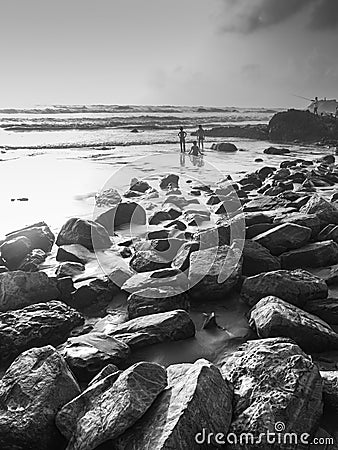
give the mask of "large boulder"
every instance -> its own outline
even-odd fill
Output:
[[[113,235],[116,229],[117,229],[124,225],[144,225],[146,222],[146,213],[142,206],[141,206],[135,202],[121,202],[116,206],[103,213],[96,218],[96,222],[104,226],[110,235]]]
[[[80,389],[67,365],[61,355],[51,346],[39,348],[34,348],[23,353],[12,363],[0,381],[0,449],[5,450],[57,450],[64,447],[64,442],[55,425],[55,416],[59,409],[80,394]]]
[[[333,224],[338,225],[338,210],[335,205],[329,202],[319,195],[315,193],[310,199],[299,211],[306,214],[315,214],[319,218],[320,222],[322,228],[329,224]]]
[[[0,250],[2,259],[6,262],[6,266],[11,270],[16,270],[25,257],[30,253],[31,249],[31,242],[27,237],[23,236],[19,236],[14,238],[7,240],[0,246]]]
[[[154,249],[150,250],[139,251],[135,253],[131,259],[129,264],[132,269],[136,272],[147,272],[162,269],[169,268],[171,265],[171,261],[169,261],[161,255],[162,254]]]
[[[293,212],[295,213],[290,213],[282,216],[278,216],[274,219],[274,223],[278,224],[287,223],[291,223],[305,227],[310,228],[312,231],[311,238],[315,238],[318,234],[320,230],[320,221],[316,214],[308,214],[297,212]]]
[[[287,337],[293,339],[305,352],[312,353],[338,349],[338,336],[328,324],[314,315],[306,312],[299,308],[276,297],[268,296],[259,301],[250,312],[249,324],[256,332],[260,338],[281,337]]]
[[[251,276],[259,274],[259,273],[273,271],[281,269],[280,260],[276,257],[271,254],[268,249],[264,247],[257,242],[250,240],[246,240],[244,245],[243,252],[243,259],[242,274],[245,276]]]
[[[329,241],[317,242],[309,244],[299,249],[294,250],[281,254],[281,260],[282,268],[287,269],[314,267],[322,267],[338,263],[338,244],[331,240]]]
[[[38,271],[39,269],[40,264],[42,264],[45,260],[47,256],[47,255],[43,250],[39,249],[34,249],[23,259],[18,267],[18,270],[20,270],[28,272]]]
[[[267,148],[263,151],[264,154],[273,155],[282,155],[290,153],[290,150],[285,148],[278,148],[271,146]]]
[[[221,143],[217,143],[212,145],[213,150],[224,152],[234,152],[238,151],[238,148],[233,144],[229,142],[225,142]]]
[[[198,241],[189,241],[184,244],[181,247],[178,251],[172,262],[172,267],[177,269],[183,272],[185,271],[189,268],[190,262],[190,256],[192,252],[199,250],[200,245]]]
[[[158,397],[143,417],[133,426],[126,431],[116,442],[116,450],[149,449],[155,450],[174,449],[183,449],[196,450],[207,447],[203,439],[203,431],[207,426],[207,430],[211,435],[210,444],[215,444],[215,437],[220,431],[226,435],[231,421],[232,413],[232,389],[228,382],[223,379],[219,370],[208,361],[201,359],[192,364],[186,364],[178,376],[174,377],[170,376],[170,370],[168,370],[168,387]],[[202,441],[198,441],[197,436]]]
[[[111,246],[110,238],[105,228],[99,224],[93,221],[76,218],[71,218],[63,225],[57,237],[56,244],[59,246],[74,244],[78,244],[82,245],[91,251],[95,249],[105,249]]]
[[[242,265],[242,260],[237,251],[231,247],[224,245],[223,246],[211,248],[194,252],[190,256],[189,279],[191,288],[190,293],[194,298],[221,298],[232,289],[236,286],[241,275]]]
[[[183,310],[175,310],[173,311],[153,314],[135,318],[124,323],[116,325],[108,316],[103,320],[102,331],[107,334],[127,344],[133,349],[157,343],[175,340],[179,340],[189,338],[195,336],[195,326],[188,313]]]
[[[91,379],[107,364],[113,364],[118,366],[124,363],[129,356],[130,352],[130,348],[124,343],[119,341],[113,337],[99,332],[92,332],[69,338],[66,343],[59,347],[59,350],[78,379],[82,381],[87,381]]]
[[[168,286],[158,289],[150,288],[141,290],[131,294],[127,300],[127,307],[129,319],[134,319],[134,318],[156,313],[160,313],[180,309],[189,311],[189,301],[186,293],[177,292],[173,287]]]
[[[322,299],[316,299],[307,301],[303,307],[303,309],[313,315],[317,316],[326,322],[331,325],[338,325],[338,299],[336,298],[329,297]]]
[[[81,399],[77,399],[62,408],[57,417],[57,425],[64,436],[70,439],[68,448],[80,450],[89,450],[94,449],[108,440],[115,439],[142,417],[160,393],[165,389],[167,382],[166,372],[164,368],[157,364],[145,362],[140,362],[130,367],[119,376],[116,381],[108,384],[105,390],[101,389],[100,383],[105,383],[105,379],[83,393]],[[82,404],[81,410],[76,405],[80,400]]]
[[[275,227],[253,238],[253,242],[257,242],[265,247],[274,255],[279,255],[284,252],[288,250],[304,246],[309,240],[312,234],[311,229],[298,225],[289,223],[285,223]]]
[[[334,225],[330,224],[331,225],[328,225],[320,232],[318,236],[318,240],[321,241],[332,240],[338,243],[338,225]]]
[[[284,270],[279,270],[260,274],[255,276],[249,277],[244,280],[241,291],[241,297],[248,305],[253,306],[262,298],[270,295],[278,297],[296,306],[302,307],[308,301],[319,298],[326,298],[328,294],[328,288],[326,284],[322,279],[311,274],[303,270],[296,270],[292,271]]]
[[[72,329],[84,323],[83,317],[74,309],[59,301],[48,301],[50,302],[35,304],[21,309],[0,314],[0,362],[14,358],[24,351],[34,347],[41,347],[49,344],[55,346],[59,345],[67,339]]]
[[[306,433],[312,437],[318,427],[322,412],[322,382],[318,369],[309,357],[291,340],[283,338],[272,338],[250,341],[244,344],[240,350],[235,352],[224,361],[219,361],[220,368],[223,375],[234,386],[233,417],[229,432],[237,436],[252,434],[256,442],[260,442],[259,447],[269,450],[277,449],[288,450],[297,448],[286,438],[279,443],[266,441],[268,433],[295,433],[299,436]],[[248,450],[253,448],[249,441],[244,443],[237,440],[230,447],[236,450],[243,449]]]
[[[74,262],[84,264],[88,262],[93,259],[93,254],[87,248],[82,245],[78,244],[73,244],[69,245],[65,245],[58,248],[56,256],[56,260],[60,262]]]
[[[164,287],[168,285],[176,289],[181,292],[188,290],[189,286],[187,277],[184,273],[177,269],[162,269],[157,271],[137,273],[129,278],[122,284],[121,289],[129,293],[131,293],[147,288],[159,288]]]
[[[22,308],[29,305],[55,299],[60,297],[60,294],[57,288],[56,280],[47,276],[44,272],[33,272],[13,271],[0,274],[0,312]]]
[[[34,224],[15,231],[10,233],[6,235],[6,241],[14,239],[18,237],[25,237],[29,239],[31,249],[40,249],[47,253],[50,252],[55,240],[55,236],[45,222],[40,222],[35,224]]]
[[[179,180],[179,176],[175,174],[171,174],[164,176],[160,181],[160,188],[162,189],[166,189],[170,188],[173,189],[178,188]]]

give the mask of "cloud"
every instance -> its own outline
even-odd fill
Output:
[[[273,26],[284,22],[301,12],[306,16],[308,25],[311,29],[321,30],[329,28],[334,28],[338,26],[338,0],[222,0],[226,10],[225,21],[223,27],[224,31],[235,31],[245,33],[251,33],[255,31]]]

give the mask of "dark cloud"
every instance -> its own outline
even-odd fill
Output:
[[[298,13],[302,12],[306,17],[311,28],[319,30],[321,29],[334,28],[338,26],[338,0],[222,0],[225,5],[226,17],[226,22],[223,27],[225,31],[237,31],[245,33],[250,33],[257,30],[273,26],[286,21]]]

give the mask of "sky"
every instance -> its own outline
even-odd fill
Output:
[[[11,107],[56,104],[160,104],[268,107],[305,107],[309,102],[294,96],[338,98],[338,0],[52,0],[0,0],[0,37],[1,41],[0,78],[0,107]]]

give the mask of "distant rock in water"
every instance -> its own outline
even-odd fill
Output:
[[[290,151],[289,149],[281,148],[269,147],[263,151],[263,153],[271,155],[281,155],[290,153]]]
[[[222,143],[213,144],[211,148],[214,150],[218,151],[227,152],[234,152],[238,151],[238,149],[234,144],[226,142]]]
[[[235,137],[253,139],[260,140],[264,140],[268,139],[268,130],[267,125],[263,125],[249,125],[241,126],[235,125],[229,126],[215,127],[210,130],[206,130],[206,137]],[[197,133],[192,133],[193,136]]]

